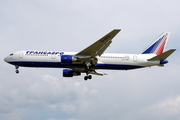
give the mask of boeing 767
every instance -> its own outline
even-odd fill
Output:
[[[167,58],[169,56],[177,49],[171,49],[165,52],[164,52],[166,44],[168,40],[170,34],[169,32],[165,32],[159,37],[148,47],[141,53],[139,54],[122,54],[104,53],[104,52],[109,46],[112,42],[112,40],[117,34],[120,30],[121,29],[114,29],[106,35],[94,43],[83,50],[79,52],[52,51],[45,51],[33,50],[19,51],[12,53],[8,56],[4,58],[5,61],[10,64],[14,65],[16,70],[16,73],[19,73],[18,67],[38,67],[53,68],[66,68],[64,69],[63,70],[63,77],[69,77],[78,76],[82,74],[80,73],[87,73],[83,80],[91,79],[92,77],[93,76],[89,74],[101,75],[101,76],[106,74],[95,71],[98,69],[115,70],[126,70],[135,69],[153,66],[164,66],[164,64],[168,63]]]

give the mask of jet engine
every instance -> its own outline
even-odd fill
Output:
[[[61,58],[61,63],[68,63],[79,62],[78,58],[76,58],[71,55],[62,55]]]
[[[63,77],[70,77],[77,76],[81,75],[81,72],[77,72],[71,69],[64,69],[63,72]]]

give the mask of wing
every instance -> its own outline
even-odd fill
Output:
[[[112,40],[117,34],[120,30],[121,29],[115,29],[113,30],[103,37],[91,45],[75,55],[74,56],[77,60],[78,65],[80,63],[81,63],[85,65],[85,68],[79,69],[74,69],[74,71],[81,72],[85,72],[87,75],[84,79],[87,80],[87,79],[91,79],[91,78],[88,74],[103,75],[107,75],[103,73],[100,73],[96,72],[94,68],[92,67],[96,66],[98,61],[97,56],[101,56],[103,53],[112,42]]]
[[[98,72],[94,70],[91,70],[87,72],[87,74],[91,74],[103,76],[104,75],[108,75],[108,74],[100,72]],[[73,71],[76,72],[84,73],[85,72],[83,68],[72,68]]]
[[[102,56],[100,55],[103,54],[103,53],[111,43],[113,38],[115,37],[120,30],[121,29],[115,29],[113,30],[103,37],[91,45],[75,55],[75,57],[81,58],[85,58],[94,57],[98,55],[98,56]]]
[[[101,73],[94,70],[93,70],[89,72],[89,74],[100,75],[100,76],[107,75],[106,73]]]

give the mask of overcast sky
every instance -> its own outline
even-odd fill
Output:
[[[179,50],[180,46],[180,0],[152,0],[148,1],[142,0],[66,0],[50,0],[52,1],[44,0],[0,0],[0,7],[0,64],[0,119],[5,120],[95,120],[180,120],[180,79],[179,75],[180,65],[180,54]],[[15,51],[24,50],[39,50],[80,51],[94,42],[109,32],[114,29],[123,29],[114,39],[111,46],[105,51],[111,53],[140,53],[164,31],[170,31],[171,35],[165,50],[173,48],[178,50],[168,58],[169,62],[165,67],[154,67],[128,71],[102,71],[108,74],[107,76],[93,76],[93,80],[85,81],[83,79],[84,75],[78,77],[66,78],[62,78],[62,69],[20,68],[20,74],[16,75],[14,66],[8,64],[4,62],[4,57]]]

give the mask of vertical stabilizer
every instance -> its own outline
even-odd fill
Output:
[[[163,53],[167,42],[170,35],[170,32],[165,32],[153,42],[142,54],[154,54],[158,55]]]

